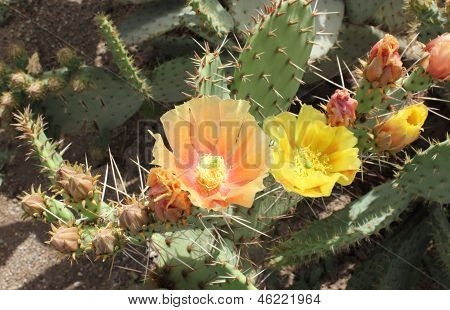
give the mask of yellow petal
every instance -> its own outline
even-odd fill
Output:
[[[326,124],[326,119],[325,115],[318,110],[309,105],[303,105],[299,113],[297,120],[295,132],[295,137],[296,145],[300,145],[300,141],[302,141],[307,127],[309,123],[315,121],[319,121]]]

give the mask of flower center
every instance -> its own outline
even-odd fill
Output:
[[[295,149],[294,158],[294,168],[295,172],[302,176],[307,176],[311,173],[317,171],[325,173],[328,167],[329,157],[319,152],[315,152],[306,147],[302,148]]]
[[[200,184],[209,191],[215,189],[220,186],[226,177],[226,167],[224,159],[220,156],[216,156],[209,154],[207,154],[202,156],[196,170],[198,183]]]

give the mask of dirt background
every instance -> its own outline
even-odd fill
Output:
[[[149,284],[143,282],[143,267],[130,258],[120,255],[112,262],[94,262],[87,258],[82,258],[75,262],[68,260],[43,242],[49,240],[48,225],[21,218],[22,214],[17,197],[25,190],[29,190],[32,184],[39,184],[45,182],[39,175],[36,160],[26,160],[27,150],[16,141],[9,147],[15,151],[8,165],[4,181],[0,188],[0,289],[105,289],[148,288]],[[5,46],[13,42],[22,43],[30,53],[38,52],[45,70],[55,66],[55,53],[59,48],[67,46],[75,47],[88,65],[110,66],[110,60],[99,37],[93,18],[99,12],[108,13],[116,22],[131,10],[132,6],[115,6],[112,0],[29,0],[15,7],[8,25],[0,27],[0,60],[4,55]],[[321,289],[344,289],[355,264],[368,256],[374,245],[364,245],[359,248],[337,256],[334,269],[321,279]],[[131,163],[123,159],[135,149],[136,131],[136,120],[132,119],[115,134],[113,154],[124,154],[118,161],[119,166],[127,168]],[[352,197],[344,193],[335,198],[331,198],[319,207],[314,205],[311,210],[306,209],[300,216],[306,220],[313,217],[325,217],[335,211],[342,208],[351,201]],[[295,279],[305,271],[286,268],[274,277],[272,288],[295,288]],[[348,190],[353,193],[362,194],[374,184],[382,183],[393,171],[386,171],[368,176],[364,184],[357,182]],[[84,159],[83,137],[71,137],[75,145],[67,155],[69,159]],[[431,115],[428,124],[433,124],[433,128],[440,128],[437,132],[428,131],[432,137],[443,138],[442,130],[436,123],[442,123],[441,119]],[[423,276],[420,288],[429,289],[440,288]],[[145,55],[137,55],[138,64],[145,59]],[[422,141],[416,146],[427,146]],[[443,115],[449,115],[448,107]],[[443,126],[448,128],[448,124],[444,122]]]

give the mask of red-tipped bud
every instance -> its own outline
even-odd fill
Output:
[[[374,87],[384,87],[398,80],[403,74],[403,66],[400,55],[398,52],[399,46],[398,41],[391,35],[388,34],[373,46],[369,54],[368,64],[364,71],[365,78],[370,82],[374,83]]]
[[[356,110],[358,103],[356,99],[351,98],[347,90],[342,90],[338,89],[331,97],[327,104],[327,113],[328,121],[331,126],[343,126],[347,127],[351,126],[354,122],[356,118]]]

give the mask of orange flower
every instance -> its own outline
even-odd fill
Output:
[[[348,91],[344,89],[337,89],[331,97],[327,104],[327,116],[329,124],[334,127],[339,126],[343,126],[348,127],[353,124],[356,118],[356,114],[355,112],[358,105],[358,101],[350,97]]]
[[[419,136],[428,114],[428,108],[422,103],[418,103],[402,109],[374,128],[375,140],[379,152],[383,152],[384,151],[397,152],[416,140]]]
[[[191,214],[191,203],[188,197],[188,193],[182,190],[179,181],[173,173],[167,170],[160,168],[154,168],[150,170],[148,177],[147,183],[150,188],[148,192],[150,203],[150,209],[154,211],[157,218],[161,221],[167,221],[176,222],[184,216]]]
[[[438,37],[431,41],[426,45],[425,50],[428,54],[426,58],[422,60],[421,65],[429,75],[433,78],[437,80],[450,81],[450,32]]]
[[[256,193],[264,189],[263,180],[268,171],[268,139],[251,114],[249,115],[250,103],[240,100],[223,100],[217,97],[204,97],[191,100],[164,114],[161,119],[167,139],[172,151],[165,146],[160,134],[151,134],[157,139],[153,151],[153,164],[173,172],[179,180],[181,189],[187,191],[192,204],[203,208],[214,209],[234,204],[246,207],[251,207]]]
[[[398,80],[402,75],[403,70],[401,58],[398,52],[399,46],[398,41],[392,35],[386,34],[385,37],[375,44],[371,50],[369,55],[368,64],[364,71],[365,78],[370,82],[375,83],[375,87],[384,87]]]

